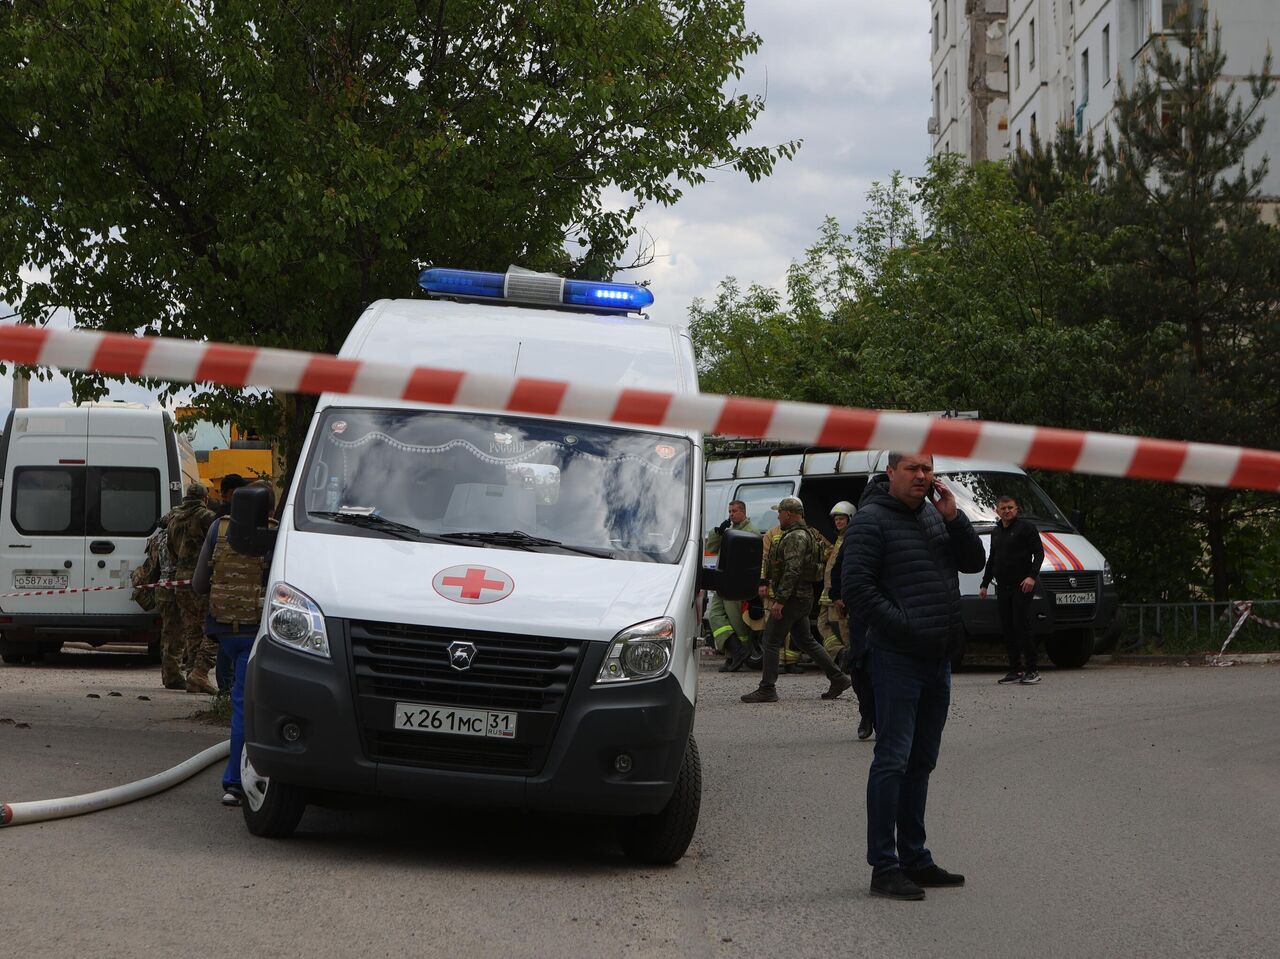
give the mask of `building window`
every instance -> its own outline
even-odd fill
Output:
[[[1021,153],[1023,150],[1022,130],[1018,130],[1015,135],[1016,147],[1017,152]]]
[[[948,5],[948,0],[943,0],[942,7],[942,28],[944,37],[947,35],[949,26]]]
[[[940,102],[941,94],[939,85],[935,85],[934,96],[934,116],[935,122],[940,121]]]
[[[1034,67],[1036,60],[1036,23],[1034,18],[1031,18],[1029,26],[1029,50],[1028,63],[1029,67]]]
[[[933,50],[936,54],[939,48],[940,39],[939,20],[939,16],[935,13],[933,20]]]
[[[1038,135],[1037,128],[1037,118],[1036,113],[1033,112],[1030,117],[1029,130],[1030,136],[1033,142],[1033,144]]]
[[[1082,51],[1080,59],[1080,104],[1082,107],[1088,104],[1089,98],[1089,58],[1088,49]]]
[[[1015,89],[1021,86],[1021,69],[1020,46],[1020,41],[1015,41],[1013,61],[1014,72],[1013,85]]]
[[[942,87],[943,101],[944,108],[949,108],[949,70],[944,68],[944,74]]]
[[[1111,56],[1110,33],[1110,25],[1105,25],[1102,31],[1102,60],[1103,78],[1102,82],[1105,87],[1111,79]]]
[[[1201,24],[1203,15],[1203,0],[1162,0],[1161,4],[1162,20],[1162,27],[1165,32],[1172,29],[1175,20],[1180,13],[1189,14],[1191,25],[1198,28]]]

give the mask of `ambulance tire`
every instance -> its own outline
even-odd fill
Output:
[[[693,838],[699,817],[701,794],[701,764],[696,740],[690,735],[673,794],[661,811],[655,815],[631,817],[620,821],[618,831],[620,844],[628,858],[641,863],[657,865],[673,864],[683,857]]]
[[[44,658],[44,650],[39,643],[13,641],[5,639],[0,639],[0,659],[6,664],[15,665],[40,663]]]
[[[1087,664],[1094,651],[1094,640],[1093,629],[1081,628],[1049,635],[1045,639],[1046,654],[1052,663],[1060,669],[1078,669]]]
[[[244,821],[251,834],[266,838],[287,838],[293,834],[307,806],[308,794],[304,788],[270,779],[256,772],[249,761],[246,748],[242,754],[241,763],[241,775],[243,795],[241,805]]]

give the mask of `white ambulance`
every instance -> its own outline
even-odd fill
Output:
[[[1039,529],[1045,555],[1033,603],[1035,628],[1052,663],[1065,669],[1085,666],[1093,653],[1096,637],[1110,627],[1119,606],[1111,568],[1099,550],[1073,524],[1034,480],[1016,464],[935,456],[935,474],[948,485],[989,551],[990,533],[998,519],[995,510],[997,497],[1012,494],[1020,503],[1020,515]],[[778,523],[772,508],[784,496],[799,496],[806,506],[806,519],[831,540],[836,536],[828,511],[841,499],[857,504],[870,478],[885,471],[889,451],[834,451],[736,444],[728,446],[729,453],[707,462],[705,473],[708,529],[721,521],[731,500],[744,500],[751,520],[763,531]],[[994,583],[985,600],[978,597],[982,574],[960,574],[961,614],[968,643],[1000,641],[1000,624]],[[957,667],[965,652],[962,647],[955,660]]]
[[[184,484],[199,479],[194,454],[165,411],[104,403],[62,408],[21,408],[9,412],[0,446],[0,590],[0,642],[0,655],[5,663],[34,662],[59,649],[64,641],[143,644],[159,654],[158,614],[144,611],[131,599],[130,574],[143,560],[144,544],[162,516],[181,499]]]
[[[693,835],[700,805],[700,762],[692,731],[697,689],[700,589],[713,584],[743,597],[755,589],[760,537],[743,534],[721,553],[720,568],[737,570],[733,583],[701,569],[701,438],[696,432],[610,425],[606,409],[583,409],[573,418],[482,410],[469,405],[465,382],[453,396],[413,403],[349,395],[322,395],[278,524],[262,625],[248,671],[243,775],[245,823],[255,835],[291,834],[306,805],[338,792],[442,802],[557,810],[616,817],[621,848],[640,862],[670,862],[682,857]],[[515,271],[500,275],[428,269],[419,280],[430,298],[376,302],[361,315],[339,355],[493,374],[686,393],[698,390],[688,334],[638,315],[653,297],[640,286],[580,282]],[[248,490],[232,501],[232,542],[265,539],[265,502]]]

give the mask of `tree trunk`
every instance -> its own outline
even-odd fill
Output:
[[[1208,489],[1205,495],[1205,517],[1206,537],[1214,601],[1225,601],[1229,598],[1230,578],[1226,551],[1225,536],[1228,524],[1226,517],[1227,507],[1232,496],[1232,490]]]

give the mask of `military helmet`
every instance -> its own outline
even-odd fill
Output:
[[[842,515],[851,518],[856,511],[854,505],[848,501],[840,501],[833,506],[829,514],[832,517]]]

